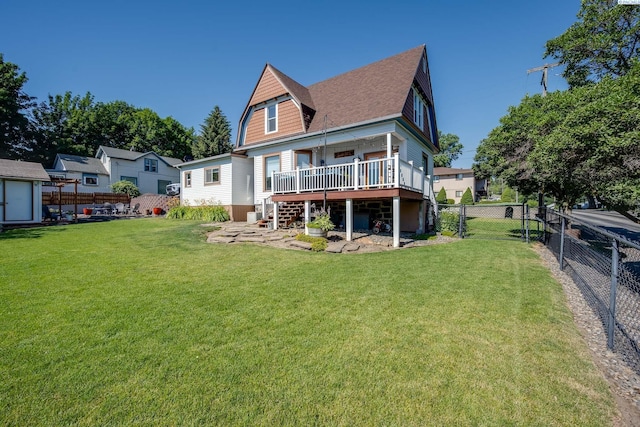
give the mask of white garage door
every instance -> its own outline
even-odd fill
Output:
[[[13,181],[5,180],[5,203],[4,207],[5,215],[5,221],[31,221],[33,218],[33,183],[29,181]]]

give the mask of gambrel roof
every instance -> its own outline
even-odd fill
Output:
[[[309,92],[315,104],[316,113],[309,127],[308,132],[319,131],[323,129],[323,122],[325,113],[332,127],[338,127],[393,116],[397,116],[401,114],[423,54],[425,47],[423,45],[410,50],[309,86]]]
[[[336,128],[401,117],[413,93],[412,89],[416,87],[430,104],[433,105],[425,45],[421,45],[407,51],[305,87],[270,64],[266,64],[240,120],[239,138],[243,138],[243,125],[254,110],[260,108],[271,101],[290,97],[300,106],[304,125],[295,133],[290,135],[320,132],[325,128],[325,116],[327,116],[327,129]],[[276,140],[281,135],[274,135]],[[423,66],[424,72],[419,73]]]

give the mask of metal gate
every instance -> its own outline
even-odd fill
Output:
[[[445,218],[451,222],[451,215],[456,215],[458,220],[457,235],[463,238],[484,239],[516,239],[529,242],[531,238],[535,239],[542,235],[543,229],[542,224],[536,220],[537,208],[531,208],[525,203],[520,204],[494,204],[462,205],[446,205],[439,207],[440,212],[445,214]]]

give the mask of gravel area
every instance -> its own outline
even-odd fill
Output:
[[[601,323],[591,308],[587,304],[578,288],[569,275],[560,270],[557,260],[553,254],[542,244],[536,244],[532,247],[540,256],[544,264],[563,287],[568,307],[572,311],[575,323],[580,331],[590,351],[593,361],[609,384],[616,401],[619,413],[612,425],[621,426],[640,427],[640,376],[628,366],[620,356],[608,349],[606,336]]]

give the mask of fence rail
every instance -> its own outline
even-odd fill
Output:
[[[622,356],[635,371],[640,373],[640,243],[632,241],[624,237],[587,223],[572,216],[553,210],[548,210],[544,218],[544,243],[554,254],[558,260],[560,269],[568,273],[581,291],[585,299],[600,319],[607,337],[607,343],[609,348]]]
[[[77,193],[77,204],[82,205],[103,204],[108,202],[113,204],[118,203],[130,204],[130,198],[127,194],[104,193]],[[76,194],[69,192],[42,192],[42,205],[74,205],[76,202]]]

